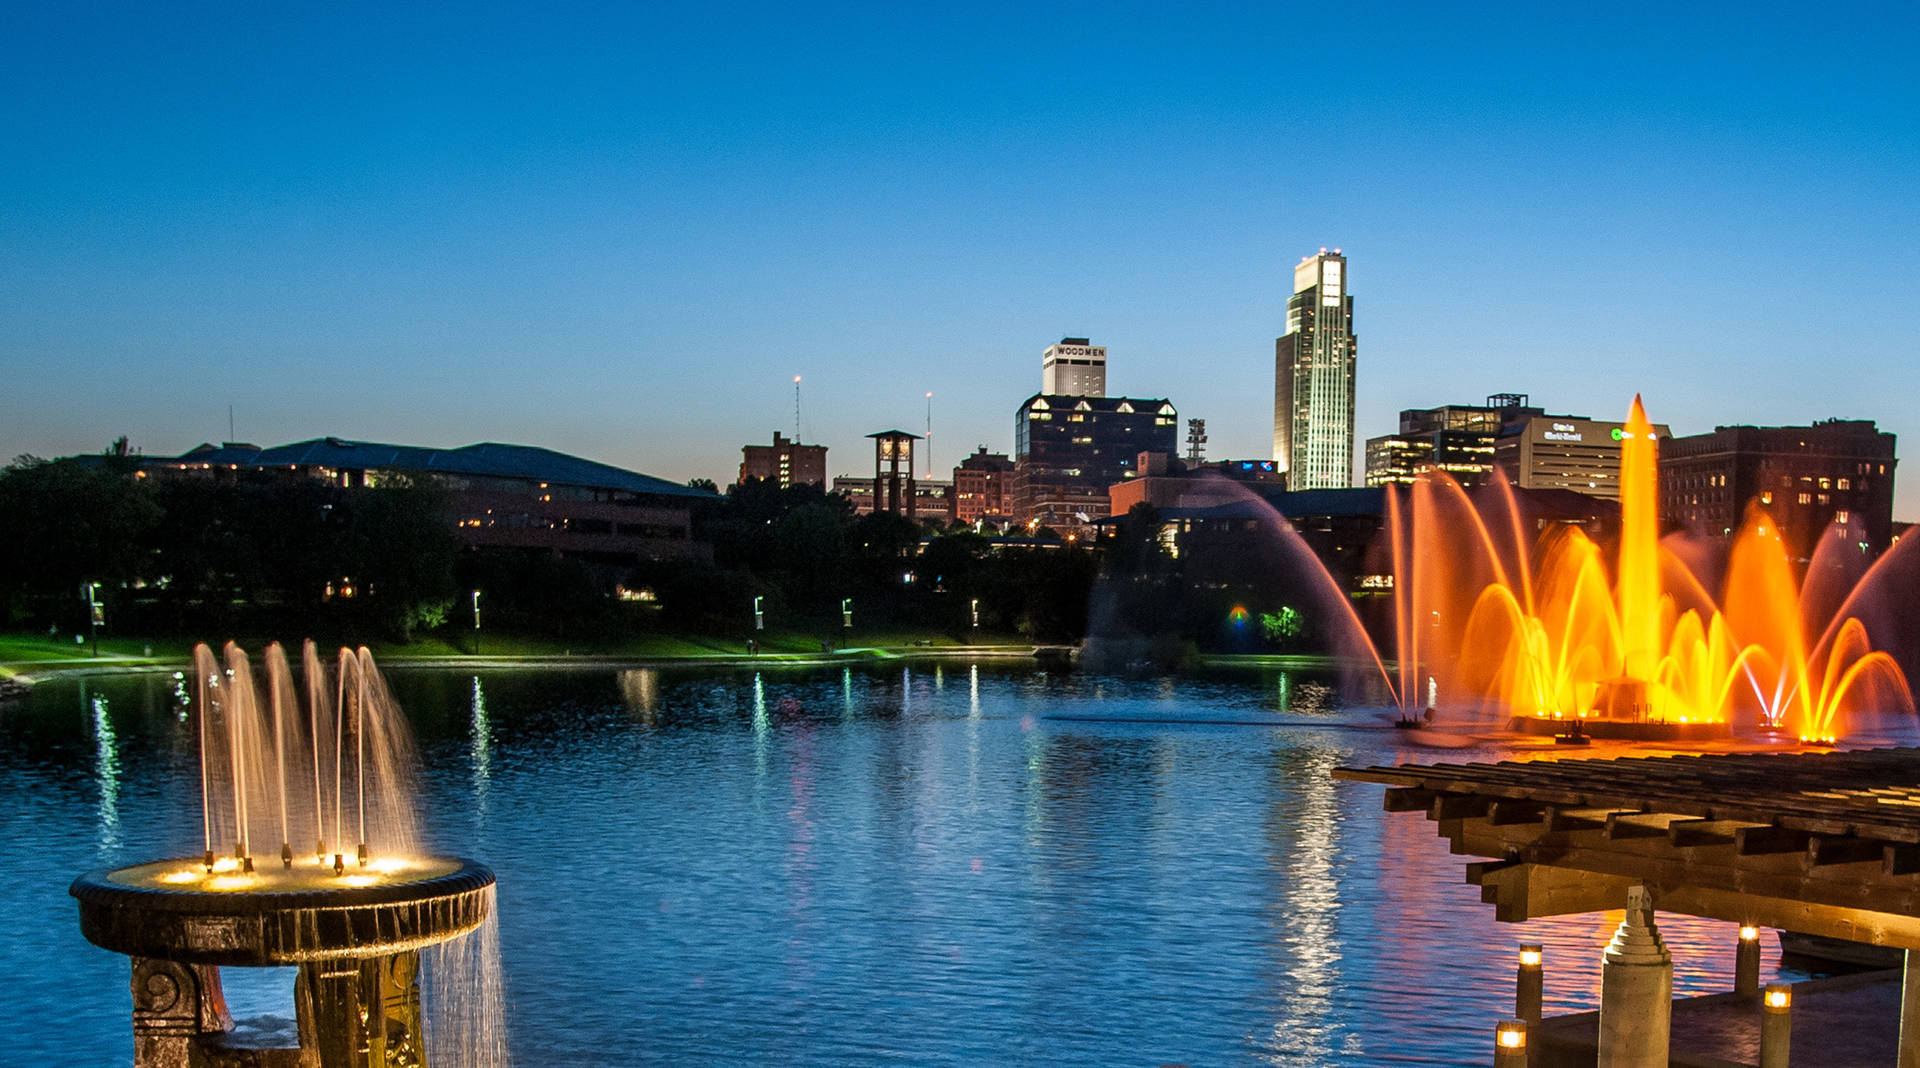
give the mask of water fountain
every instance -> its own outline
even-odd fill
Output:
[[[1913,699],[1899,665],[1876,645],[1855,609],[1861,591],[1872,587],[1878,564],[1842,595],[1800,576],[1779,531],[1756,503],[1730,545],[1718,597],[1658,525],[1657,440],[1638,396],[1621,431],[1621,515],[1617,549],[1610,558],[1583,528],[1556,524],[1530,536],[1521,500],[1502,478],[1475,496],[1442,471],[1388,494],[1387,536],[1393,576],[1392,661],[1364,642],[1364,628],[1323,570],[1318,578],[1342,603],[1347,623],[1398,706],[1403,725],[1418,726],[1438,693],[1443,712],[1528,733],[1658,740],[1704,740],[1751,728],[1783,740],[1831,744],[1845,731],[1848,714],[1871,708],[1913,710]],[[1829,557],[1846,549],[1829,537],[1816,550],[1806,572],[1827,583]]]
[[[454,1036],[444,1059],[421,1003],[421,949],[453,942],[483,928],[493,912],[494,877],[486,867],[466,859],[421,855],[407,778],[411,755],[407,731],[367,650],[343,650],[330,673],[309,641],[304,649],[304,687],[297,688],[282,648],[268,648],[259,686],[246,653],[230,643],[219,658],[204,644],[196,648],[193,711],[198,721],[203,854],[89,873],[73,883],[83,936],[96,945],[131,957],[136,1068],[240,1065],[315,1068],[400,1068],[497,1053],[497,1036]],[[236,1032],[219,983],[222,966],[294,966],[298,1046],[266,1043]],[[461,1024],[489,1026],[482,1013],[464,1012]]]

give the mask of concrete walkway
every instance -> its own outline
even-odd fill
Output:
[[[1797,1068],[1866,1068],[1896,1064],[1901,988],[1899,969],[1814,980],[1794,985],[1791,1063]],[[1728,993],[1677,1000],[1674,1004],[1670,1047],[1672,1068],[1740,1068],[1757,1065],[1759,1057],[1760,1007],[1757,999]],[[1549,1018],[1531,1035],[1530,1068],[1591,1068],[1597,1057],[1597,1011]]]

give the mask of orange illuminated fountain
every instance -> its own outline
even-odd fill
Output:
[[[342,1068],[496,1062],[501,1051],[496,1006],[452,1008],[449,1025],[438,1027],[422,1011],[420,950],[468,940],[488,922],[494,905],[492,872],[469,860],[421,855],[412,803],[409,734],[367,650],[342,650],[331,673],[309,641],[304,652],[304,687],[297,687],[281,646],[270,646],[258,684],[246,653],[230,643],[219,658],[204,644],[195,648],[194,665],[203,833],[201,855],[90,873],[73,883],[83,934],[95,944],[133,957],[135,1063],[138,1068],[277,1064]],[[220,966],[298,966],[294,1002],[300,1045],[274,1048],[234,1033],[220,985]],[[490,968],[490,936],[477,954],[461,951],[455,970],[478,964],[482,989],[460,992],[438,983],[442,995],[497,1002],[497,966]]]
[[[1848,715],[1870,708],[1913,708],[1906,680],[1890,655],[1875,650],[1865,623],[1849,613],[1850,597],[1823,620],[1806,597],[1780,532],[1756,504],[1732,544],[1718,598],[1659,537],[1656,435],[1637,396],[1621,434],[1621,529],[1612,561],[1580,527],[1555,527],[1530,544],[1514,493],[1502,480],[1492,489],[1492,503],[1477,502],[1442,472],[1389,496],[1389,530],[1395,577],[1396,678],[1387,678],[1406,717],[1444,693],[1449,709],[1491,712],[1524,732],[1652,739],[1693,739],[1725,736],[1741,725],[1829,744],[1844,731]]]

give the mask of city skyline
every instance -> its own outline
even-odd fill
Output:
[[[1170,398],[1183,415],[1208,420],[1210,458],[1267,456],[1272,353],[1297,257],[1325,245],[1362,259],[1368,351],[1357,379],[1356,437],[1391,433],[1397,413],[1522,388],[1549,409],[1619,419],[1636,391],[1676,434],[1853,417],[1911,439],[1920,424],[1902,400],[1920,391],[1915,92],[1894,48],[1914,13],[1846,10],[1816,26],[1739,8],[1591,13],[1518,25],[1498,11],[1333,16],[1305,30],[1262,13],[1157,15],[1004,7],[959,13],[628,14],[583,8],[453,18],[424,13],[125,12],[112,20],[53,6],[25,10],[5,51],[16,164],[2,172],[0,453],[93,453],[123,433],[152,456],[229,436],[265,445],[330,435],[453,447],[487,440],[542,446],[677,480],[727,477],[744,445],[793,431],[793,375],[803,376],[800,440],[829,446],[830,474],[860,473],[866,434],[892,426],[920,432],[931,390],[934,466],[944,473],[980,445],[1003,453],[1038,347],[1082,335],[1111,348],[1110,394]],[[1315,55],[1338,80],[1266,58],[1281,47]],[[1920,517],[1919,489],[1896,495],[1896,515]],[[1292,163],[1304,149],[1341,164],[1324,172]],[[1846,314],[1807,314],[1810,299],[1842,303]]]

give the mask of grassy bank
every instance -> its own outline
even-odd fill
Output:
[[[475,662],[537,661],[588,658],[618,660],[724,661],[746,659],[750,654],[745,640],[689,635],[647,635],[607,641],[564,641],[534,636],[481,632],[477,656],[471,632],[453,637],[431,636],[409,643],[373,642],[368,645],[381,662],[461,660]],[[0,678],[72,669],[167,667],[186,662],[194,644],[191,640],[101,636],[97,656],[90,641],[74,642],[71,635],[0,633]],[[824,650],[820,635],[765,632],[756,639],[759,659],[814,659],[826,653],[847,658],[908,655],[949,650],[1025,652],[1033,645],[1005,635],[982,635],[978,641],[961,642],[949,635],[912,632],[855,632],[834,633],[830,650]],[[234,640],[247,649],[261,649],[275,638],[235,636]]]

